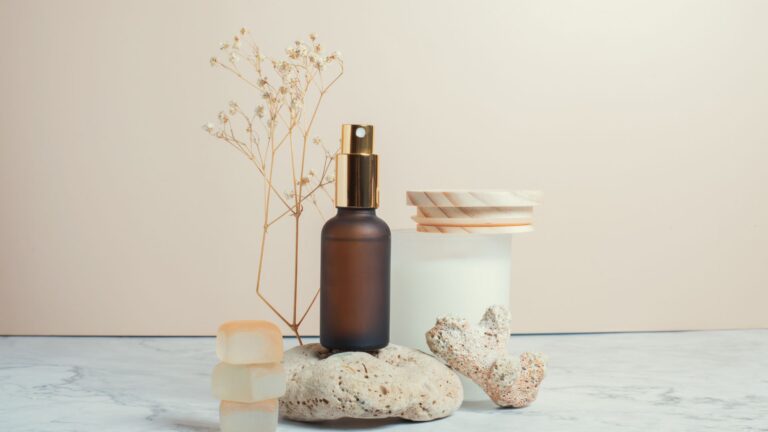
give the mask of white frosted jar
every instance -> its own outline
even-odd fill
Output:
[[[511,234],[455,234],[425,233],[412,230],[393,230],[392,235],[390,342],[430,353],[424,335],[435,323],[437,316],[454,315],[463,317],[474,323],[478,322],[488,307],[497,304],[509,306],[511,274]],[[484,392],[470,380],[460,376],[464,385],[465,400],[482,400],[487,398]]]

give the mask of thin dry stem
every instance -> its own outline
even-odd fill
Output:
[[[333,201],[331,196],[325,187],[335,181],[328,173],[337,150],[331,153],[319,140],[320,148],[326,156],[320,175],[315,178],[312,170],[307,171],[309,145],[321,105],[329,89],[340,79],[344,72],[343,61],[338,53],[323,54],[315,35],[311,35],[308,42],[298,42],[286,49],[287,59],[264,57],[247,30],[242,29],[231,42],[222,44],[221,48],[227,59],[210,58],[211,65],[220,67],[232,74],[257,91],[263,101],[250,116],[245,114],[237,103],[231,102],[228,111],[219,113],[219,127],[209,123],[204,126],[206,131],[230,145],[250,160],[264,181],[262,235],[260,239],[256,286],[257,295],[297,338],[299,344],[303,344],[300,327],[319,296],[319,288],[315,288],[314,296],[300,317],[298,313],[299,295],[299,255],[301,224],[305,200],[309,199],[322,218],[325,218],[314,194],[320,191]],[[263,291],[263,281],[267,240],[270,227],[289,215],[294,217],[293,260],[293,295],[290,319],[273,305]],[[289,148],[291,187],[284,195],[280,193],[275,183],[276,156],[287,142]],[[313,89],[317,94],[308,121],[303,125],[305,102]],[[241,140],[236,136],[234,123],[237,118],[244,126],[248,140]],[[329,66],[336,66],[338,70],[328,84],[324,86],[323,71]],[[285,208],[277,216],[271,214],[274,195]],[[265,146],[254,126],[259,124],[266,137]],[[242,70],[239,65],[243,58],[251,71]],[[242,50],[242,44],[246,39],[249,50]],[[301,151],[297,152],[294,144],[301,144]],[[264,66],[265,63],[272,67],[270,74]],[[293,140],[297,134],[298,143]]]

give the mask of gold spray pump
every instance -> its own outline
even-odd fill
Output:
[[[378,208],[379,204],[378,171],[378,155],[374,154],[374,129],[372,125],[343,124],[342,128],[341,143],[341,152],[336,159],[336,207],[363,208]]]

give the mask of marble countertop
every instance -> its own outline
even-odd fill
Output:
[[[489,402],[466,402],[452,417],[428,423],[414,423],[397,420],[367,421],[346,420],[314,424],[281,421],[280,431],[323,429],[410,431],[614,431],[768,431],[768,330],[737,331],[513,336],[512,349],[546,352],[550,359],[549,370],[536,403],[525,409],[499,409]],[[217,402],[209,393],[209,373],[217,361],[213,338],[53,337],[1,337],[0,342],[0,432],[91,431],[217,431]]]

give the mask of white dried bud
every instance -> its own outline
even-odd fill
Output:
[[[323,141],[322,140],[320,137],[314,137],[312,140],[313,144],[318,145],[322,144]]]
[[[218,59],[215,57],[211,57],[209,61],[211,66],[214,66],[218,64]]]
[[[215,128],[214,124],[210,122],[208,122],[202,126],[203,130],[210,134],[212,134]]]
[[[289,107],[291,111],[296,112],[300,112],[303,107],[303,103],[301,100],[297,99],[293,99],[290,101],[290,105]]]
[[[226,113],[222,111],[218,115],[218,119],[220,123],[225,124],[229,121],[229,118]]]
[[[316,41],[318,37],[317,33],[314,32],[309,35],[309,39],[314,42],[315,41]]]
[[[263,118],[265,113],[265,109],[264,106],[259,105],[256,109],[255,111],[256,115],[260,118]]]
[[[239,105],[234,101],[230,101],[229,104],[229,114],[234,116],[239,110]]]
[[[310,177],[314,177],[316,174],[314,170],[310,169],[308,173],[309,178]]]
[[[240,59],[239,55],[236,54],[238,53],[232,52],[231,52],[229,56],[229,61],[232,63],[237,63]]]
[[[335,176],[331,174],[330,174],[325,177],[325,181],[329,183],[335,181]]]

